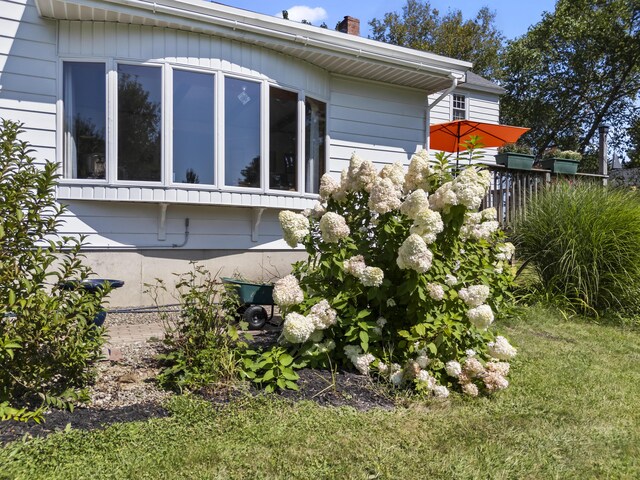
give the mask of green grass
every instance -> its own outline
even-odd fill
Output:
[[[115,425],[103,431],[60,433],[46,439],[13,444],[0,451],[0,477],[34,479],[117,478],[186,479],[245,478],[317,479],[326,478],[370,479],[481,478],[640,478],[640,332],[615,326],[565,321],[549,311],[533,309],[523,318],[500,326],[520,351],[510,374],[511,387],[495,397],[472,400],[456,397],[445,403],[415,402],[391,412],[323,408],[308,402],[293,404],[266,398],[249,400],[217,410],[200,401],[180,396],[172,402],[173,417],[145,422]]]

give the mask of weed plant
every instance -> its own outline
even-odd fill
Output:
[[[225,288],[212,274],[201,265],[192,262],[192,270],[183,274],[176,274],[175,296],[180,306],[180,312],[177,318],[160,309],[158,310],[165,327],[165,336],[164,343],[168,352],[159,356],[163,366],[157,380],[162,387],[177,391],[192,390],[212,384],[228,382],[239,375],[239,352],[246,347],[238,328],[246,329],[246,325],[236,323],[235,314],[239,305],[239,301],[234,290]],[[156,305],[159,305],[160,293],[168,291],[162,279],[148,289]]]
[[[571,185],[564,182],[550,187],[529,204],[525,213],[515,224],[514,241],[519,259],[534,268],[540,279],[539,289],[552,298],[563,297],[578,311],[599,316],[611,308],[619,309],[630,313],[640,312],[640,198],[636,192],[586,184]]]

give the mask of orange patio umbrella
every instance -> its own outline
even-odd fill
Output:
[[[429,145],[430,149],[451,152],[459,152],[465,150],[464,142],[477,135],[484,147],[498,147],[508,143],[512,143],[517,141],[521,135],[531,129],[520,127],[505,125],[492,124],[468,120],[457,120],[444,123],[431,125],[430,128],[430,141]]]

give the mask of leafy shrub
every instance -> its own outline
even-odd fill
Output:
[[[57,164],[50,162],[38,167],[26,142],[17,140],[21,132],[21,124],[5,120],[0,123],[0,418],[38,419],[43,406],[71,407],[73,402],[84,397],[82,390],[94,377],[93,363],[100,358],[104,331],[92,324],[92,319],[101,309],[101,300],[107,289],[94,294],[81,290],[67,290],[59,287],[60,283],[84,279],[92,272],[82,262],[80,241],[55,235],[65,208],[55,202],[55,191]]]
[[[581,184],[572,186],[564,182],[549,188],[531,202],[515,226],[514,241],[518,247],[519,257],[533,266],[539,275],[543,288],[566,297],[579,309],[600,314],[609,308],[638,308],[640,295],[640,199],[637,193],[593,185]]]
[[[556,152],[555,158],[574,160],[579,161],[582,159],[582,155],[578,152],[570,150],[564,150],[566,151],[561,151],[557,153]]]
[[[284,315],[282,344],[299,364],[325,368],[337,365],[354,367],[363,374],[374,373],[398,386],[404,385],[445,397],[452,386],[474,396],[480,391],[491,392],[507,387],[508,362],[491,362],[492,358],[509,359],[516,353],[503,337],[496,337],[488,328],[500,308],[508,299],[512,276],[509,262],[514,246],[505,243],[493,209],[477,211],[490,186],[488,171],[470,167],[462,169],[456,179],[452,176],[447,157],[440,155],[433,162],[422,152],[412,157],[407,174],[401,164],[386,165],[379,174],[372,163],[354,156],[339,183],[327,174],[322,178],[320,193],[322,201],[304,215],[287,211],[280,214],[285,239],[292,247],[302,242],[309,254],[308,261],[295,264],[293,273],[275,283],[274,298]]]
[[[528,146],[523,144],[517,143],[507,143],[502,146],[498,148],[498,153],[502,154],[503,153],[515,153],[528,155],[532,154],[532,149]]]
[[[238,352],[246,346],[237,327],[246,328],[245,322],[235,323],[235,315],[239,302],[235,290],[226,288],[201,265],[192,263],[193,269],[186,273],[177,275],[176,290],[181,312],[176,319],[164,311],[159,311],[166,330],[164,343],[169,352],[159,356],[163,366],[158,378],[159,384],[165,388],[179,391],[191,390],[218,382],[226,382],[238,376],[240,356]],[[149,290],[158,305],[159,292],[168,291],[164,283],[160,278]]]

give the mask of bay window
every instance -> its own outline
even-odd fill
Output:
[[[192,184],[200,189],[233,190],[246,188],[263,193],[317,194],[321,177],[326,168],[327,104],[295,90],[274,85],[267,81],[228,75],[223,72],[161,64],[143,64],[121,63],[112,59],[96,62],[64,61],[62,65],[62,159],[65,179],[129,185],[154,182],[163,187]]]
[[[214,98],[215,76],[210,74],[190,71],[173,70],[173,150],[172,181],[178,183],[202,184],[211,185],[215,184],[214,163],[214,145],[215,141],[214,128]]]
[[[162,95],[162,71],[160,67],[120,64],[118,68],[118,123],[117,148],[118,180],[152,181],[161,182],[162,151],[161,147]]]
[[[63,72],[64,132],[63,149],[69,177],[80,179],[106,179],[106,72],[104,63],[74,62],[65,62]]]

